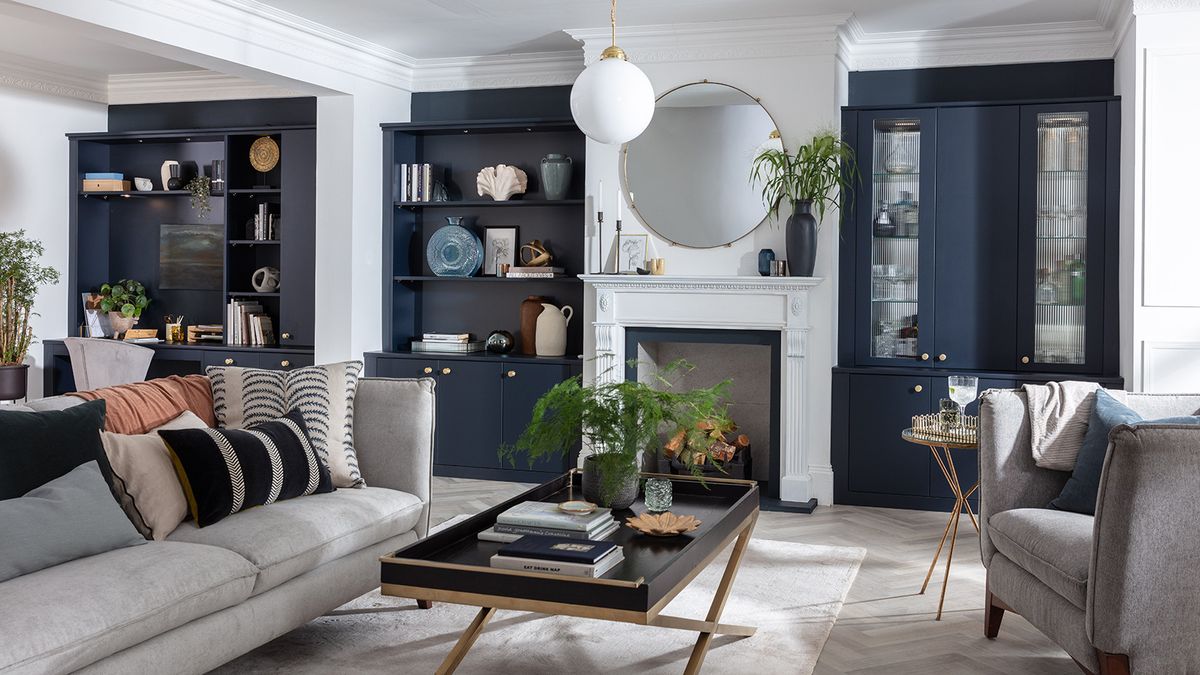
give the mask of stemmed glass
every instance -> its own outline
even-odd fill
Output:
[[[960,427],[964,424],[964,417],[966,414],[966,406],[975,400],[977,395],[978,378],[973,376],[949,376],[948,381],[950,398],[958,404],[960,409],[959,420]]]

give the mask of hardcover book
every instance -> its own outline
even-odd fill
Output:
[[[591,514],[577,515],[561,511],[555,503],[527,501],[510,508],[497,517],[497,524],[519,525],[581,531],[591,530],[596,524],[612,517],[610,509],[598,509]]]
[[[616,544],[610,541],[585,540],[527,535],[520,539],[504,546],[499,550],[499,555],[512,558],[524,558],[545,561],[553,561],[588,565],[592,565],[616,548]]]
[[[491,557],[490,564],[493,568],[592,578],[600,577],[624,560],[623,550],[617,547],[604,556],[594,564],[589,565],[564,562],[505,556],[498,554]]]
[[[602,521],[595,527],[587,531],[567,530],[545,527],[526,526],[497,523],[492,529],[495,533],[511,535],[517,537],[525,535],[563,537],[573,539],[601,539],[615,532],[619,527],[620,523],[615,520],[610,520],[606,523]]]

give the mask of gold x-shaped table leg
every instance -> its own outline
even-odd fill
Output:
[[[955,497],[955,504],[950,513],[948,521],[920,591],[922,595],[926,590],[947,538],[949,537],[950,543],[937,613],[935,620],[941,619],[948,579],[952,562],[959,519],[964,508],[978,534],[979,526],[968,499],[977,491],[979,485],[977,481],[965,494],[961,487],[953,461],[950,448],[945,446],[930,446],[931,451],[951,490]]]
[[[737,539],[705,620],[691,619],[659,614],[646,625],[700,632],[684,672],[687,675],[699,674],[714,635],[722,634],[746,637],[752,636],[756,631],[755,627],[725,624],[719,622],[746,549],[750,540],[757,518],[756,513],[739,535]],[[495,613],[497,609],[484,607],[479,612],[437,670],[437,675],[450,675],[456,670]]]

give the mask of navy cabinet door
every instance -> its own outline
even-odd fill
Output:
[[[926,366],[932,346],[935,226],[937,220],[934,187],[938,141],[935,109],[910,110],[878,111],[860,114],[857,132],[858,166],[863,179],[857,207],[855,310],[856,360],[859,365]]]
[[[281,133],[281,153],[289,159],[282,164],[282,191],[280,239],[280,261],[281,271],[279,323],[276,329],[282,346],[310,346],[315,344],[315,284],[313,272],[315,264],[315,208],[316,178],[314,169],[316,158],[315,130],[290,130]]]
[[[1103,349],[1106,203],[1107,105],[1100,103],[1021,106],[1020,149],[1020,231],[1018,273],[1018,350],[1015,368],[1030,371],[1099,374],[1102,370]]]
[[[849,452],[849,489],[853,491],[924,497],[930,495],[930,455],[925,447],[901,440],[902,431],[911,426],[911,416],[931,411],[931,378],[922,376],[864,375],[855,374],[850,377]]]
[[[437,420],[435,439],[435,464],[464,467],[498,468],[500,464],[497,453],[500,443],[501,415],[501,381],[497,364],[487,362],[442,360],[437,363]]]
[[[920,323],[933,331],[932,362],[939,368],[997,370],[1010,370],[1016,346],[1017,297],[1013,290],[1017,282],[1018,218],[1018,190],[1019,106],[942,108],[938,110],[937,196],[935,324]]]
[[[503,443],[514,444],[530,420],[532,411],[538,399],[551,388],[570,377],[570,369],[565,366],[546,364],[514,364],[510,366],[500,365],[503,392],[502,415]],[[519,458],[514,466],[505,468],[562,474],[567,470],[570,456],[543,459],[530,466],[524,458]]]

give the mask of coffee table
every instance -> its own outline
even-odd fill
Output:
[[[625,559],[601,578],[593,579],[490,568],[489,559],[503,544],[477,540],[477,533],[494,525],[498,515],[515,504],[528,500],[560,502],[581,494],[581,477],[573,471],[380,559],[382,594],[410,598],[426,604],[436,601],[475,606],[482,608],[436,672],[453,674],[498,608],[606,620],[693,631],[699,634],[684,673],[699,673],[714,634],[748,637],[755,633],[755,627],[723,624],[719,621],[759,513],[759,493],[755,481],[705,478],[704,484],[692,476],[645,475],[673,480],[673,513],[695,516],[704,522],[698,530],[673,538],[650,537],[623,526],[609,538],[623,547]],[[667,616],[660,611],[731,543],[737,540],[705,619]],[[628,510],[613,513],[619,519],[647,510],[640,499]]]

